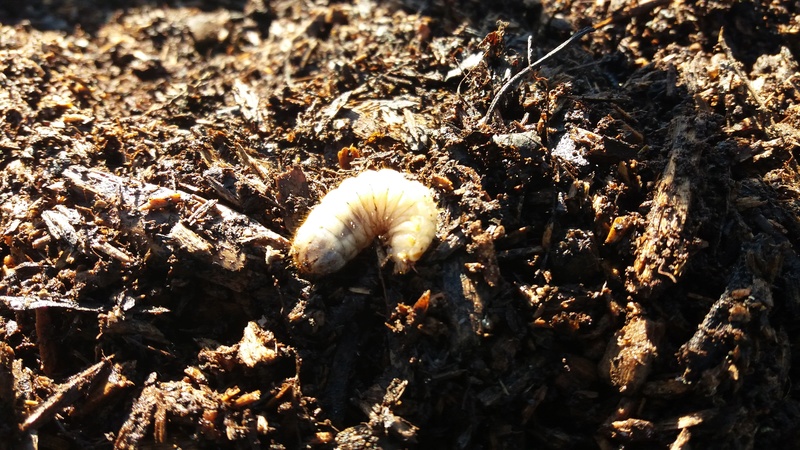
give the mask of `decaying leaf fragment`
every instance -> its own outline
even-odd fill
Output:
[[[128,218],[132,220],[141,219],[141,214],[134,214],[134,210],[158,212],[160,208],[152,208],[154,198],[159,205],[162,199],[167,198],[171,199],[170,204],[181,202],[200,208],[206,203],[204,199],[184,191],[168,189],[129,178],[125,178],[101,171],[72,165],[62,173],[72,182],[74,187],[103,201],[106,205],[118,205],[129,213]],[[238,246],[245,242],[262,243],[281,249],[289,248],[288,240],[249,218],[219,203],[214,203],[213,208],[215,215],[207,226],[217,233],[212,239],[219,247],[230,241],[229,246]],[[137,230],[136,223],[130,223],[129,228],[132,233]],[[162,220],[175,220],[166,217]],[[245,228],[238,224],[246,224]],[[221,225],[215,227],[216,222]]]
[[[272,332],[262,329],[254,322],[249,322],[244,331],[243,337],[239,344],[238,352],[237,354],[240,361],[250,369],[258,365],[268,363],[278,357],[278,344]]]
[[[363,412],[368,415],[370,421],[341,431],[336,437],[336,443],[341,448],[361,448],[373,446],[377,448],[389,448],[397,446],[397,441],[411,443],[416,442],[416,433],[418,428],[404,419],[394,414],[391,410],[398,405],[408,383],[407,380],[393,379],[384,392],[379,386],[374,386],[364,394],[364,399],[358,403]]]
[[[274,362],[277,358],[283,354],[284,346],[277,341],[271,331],[263,329],[255,322],[249,322],[243,332],[242,340],[232,346],[220,345],[215,348],[201,350],[198,357],[201,362],[220,371],[229,371],[241,365],[251,368]]]

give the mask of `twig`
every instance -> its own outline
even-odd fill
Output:
[[[480,126],[486,124],[491,116],[499,101],[507,91],[524,77],[532,71],[540,67],[543,63],[556,54],[585,35],[594,31],[597,26],[591,26],[582,29],[534,63],[530,64],[519,72],[505,83],[498,92],[491,103],[487,112],[483,119],[479,122]]]
[[[489,120],[501,97],[513,86],[529,73],[537,68],[550,58],[585,35],[590,33],[612,23],[617,23],[628,20],[633,17],[642,15],[660,6],[667,4],[671,0],[653,0],[633,8],[623,13],[615,14],[593,25],[582,29],[534,63],[529,65],[518,73],[502,86],[500,90],[495,96],[486,114],[478,124],[482,125],[486,124]],[[528,60],[530,63],[531,57],[530,38],[529,37]]]
[[[763,112],[768,112],[769,110],[759,94],[752,85],[748,76],[744,72],[738,59],[734,55],[732,50],[728,43],[724,28],[721,28],[719,34],[718,43],[728,58],[731,62],[731,67],[745,86],[749,93],[758,104],[758,108]]]

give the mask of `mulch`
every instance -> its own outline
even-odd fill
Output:
[[[796,3],[777,0],[688,2],[684,0],[527,2],[211,0],[186,2],[63,0],[33,0],[0,5],[0,389],[0,449],[209,448],[538,448],[715,449],[798,448],[800,411],[793,351],[800,342],[800,172],[795,155],[800,147],[800,12]],[[409,273],[396,274],[380,239],[332,276],[310,276],[297,271],[290,250],[293,233],[326,192],[366,169],[392,168],[432,188],[440,211],[435,242]],[[577,32],[589,26],[597,28],[533,70],[525,68]]]

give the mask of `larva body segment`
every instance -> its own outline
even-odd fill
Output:
[[[407,271],[415,261],[419,260],[432,241],[435,234],[438,211],[431,189],[418,182],[407,179],[399,172],[389,169],[377,171],[367,171],[346,180],[337,188],[329,192],[312,211],[297,231],[292,244],[292,252],[296,266],[303,272],[310,274],[323,275],[337,271],[380,236],[388,248],[388,253],[395,263],[395,271],[401,273]]]

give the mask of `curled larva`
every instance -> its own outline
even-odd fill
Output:
[[[292,252],[296,265],[302,272],[319,275],[332,273],[340,269],[379,236],[388,248],[388,255],[394,260],[396,272],[403,273],[423,255],[435,236],[438,211],[431,189],[418,182],[407,179],[399,172],[389,169],[378,171],[367,171],[346,180],[337,188],[329,192],[311,212],[296,233],[292,245]]]

